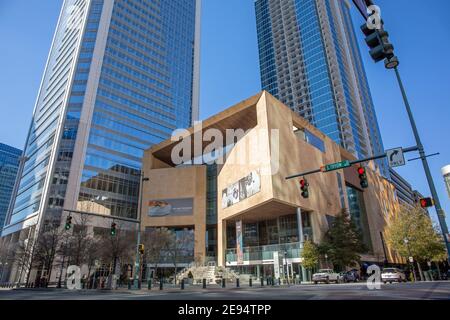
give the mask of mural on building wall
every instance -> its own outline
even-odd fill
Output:
[[[243,246],[243,240],[242,225],[242,221],[240,220],[236,222],[236,245],[237,263],[238,265],[242,265],[244,261]]]
[[[244,200],[252,196],[261,191],[261,181],[259,169],[255,171],[252,171],[249,175],[241,179],[239,182],[235,183],[222,191],[222,208],[227,208]]]
[[[153,200],[149,201],[149,205],[148,214],[150,217],[171,216],[178,216],[193,215],[193,201],[192,197],[187,199],[175,199]]]

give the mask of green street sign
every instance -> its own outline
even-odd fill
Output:
[[[346,160],[341,162],[325,165],[325,166],[321,168],[322,172],[328,172],[338,170],[349,167],[351,166],[350,161]]]

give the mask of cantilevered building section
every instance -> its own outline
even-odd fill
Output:
[[[372,100],[350,14],[350,3],[344,0],[255,0],[262,88],[272,94],[327,135],[354,155],[360,158],[382,153],[384,149]],[[388,176],[389,172],[385,161],[379,161],[378,165],[383,175]]]
[[[39,226],[48,221],[59,222],[63,209],[100,214],[116,217],[137,218],[139,178],[143,153],[145,149],[168,138],[175,128],[188,127],[198,118],[200,0],[66,0],[63,5],[36,104],[25,148],[25,160],[19,174],[14,203],[8,214],[3,237],[31,226]]]

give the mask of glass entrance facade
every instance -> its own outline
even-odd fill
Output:
[[[244,261],[254,264],[258,264],[265,260],[273,260],[273,252],[280,252],[288,258],[300,258],[300,243],[297,217],[296,213],[271,219],[254,222],[249,222],[243,221],[243,247]],[[232,263],[237,261],[236,250],[236,228],[235,223],[231,222],[227,224],[227,244],[226,259],[227,263]],[[305,239],[312,239],[312,230],[310,214],[305,212],[302,215],[303,231]]]

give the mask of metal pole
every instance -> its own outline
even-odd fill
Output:
[[[447,250],[448,258],[449,263],[450,261],[450,244],[447,238],[448,228],[445,219],[445,214],[441,206],[440,202],[434,183],[423,146],[419,134],[405,90],[397,67],[394,68],[399,85],[403,98],[404,102],[415,138],[419,153],[424,169],[425,173],[432,196],[434,200],[435,206],[436,211],[441,230],[443,235]]]
[[[139,246],[141,242],[141,213],[142,209],[143,187],[143,182],[149,180],[144,178],[144,172],[141,172],[140,181],[139,205],[138,214],[138,228],[137,233],[136,254],[135,268],[134,281],[134,289],[138,290],[139,289],[140,267],[140,257]]]

